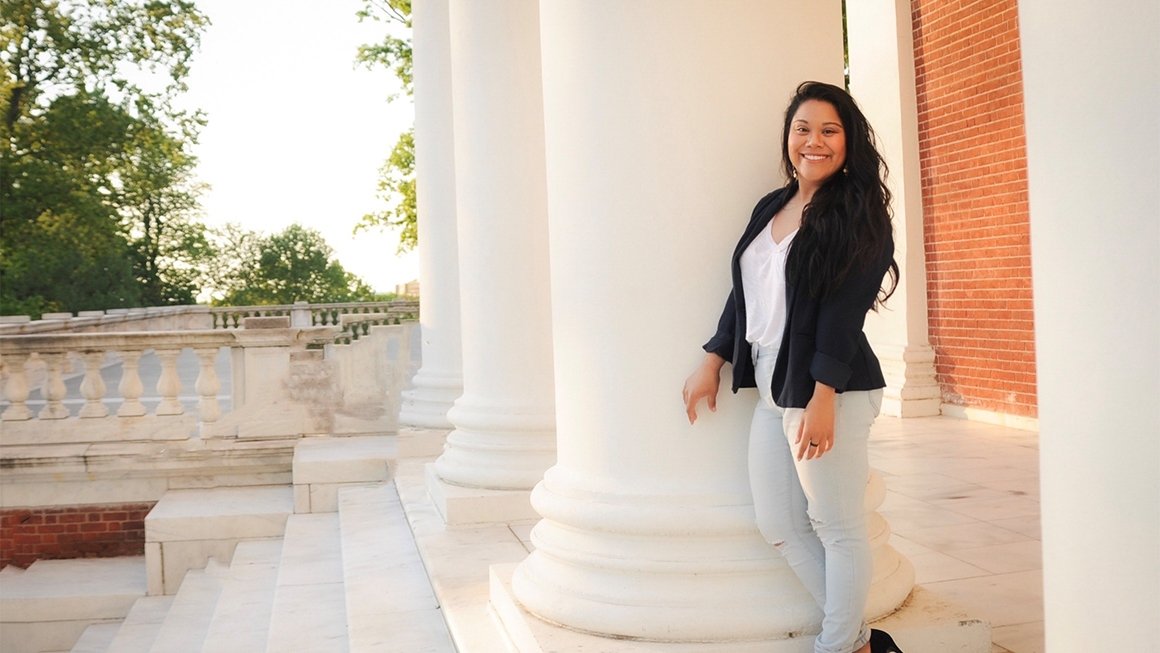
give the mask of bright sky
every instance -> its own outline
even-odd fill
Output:
[[[354,58],[359,44],[379,42],[389,28],[386,23],[357,22],[359,0],[197,0],[197,6],[211,18],[189,76],[189,90],[183,103],[204,110],[209,120],[200,137],[198,177],[212,187],[202,198],[208,225],[238,222],[246,229],[271,234],[297,222],[320,231],[343,266],[380,291],[393,291],[396,285],[418,277],[417,254],[396,255],[397,233],[377,229],[352,236],[352,228],[362,215],[383,207],[375,196],[378,171],[400,134],[413,123],[413,104],[404,94],[388,105],[387,96],[400,91],[398,82],[389,70],[354,68]]]

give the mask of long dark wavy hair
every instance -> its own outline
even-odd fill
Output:
[[[791,180],[789,190],[791,196],[799,189],[788,149],[789,135],[793,118],[801,104],[810,100],[825,101],[836,109],[845,133],[846,157],[844,170],[834,174],[818,189],[803,210],[801,225],[792,245],[787,261],[787,278],[791,283],[804,276],[813,295],[824,297],[839,287],[851,272],[872,265],[881,258],[892,237],[891,194],[885,184],[887,166],[876,148],[874,133],[866,118],[853,99],[844,89],[825,83],[809,81],[800,84],[785,113],[782,143],[782,162],[786,178]],[[898,284],[899,268],[892,258],[889,268],[889,285],[880,289],[872,308],[876,308],[892,295]]]

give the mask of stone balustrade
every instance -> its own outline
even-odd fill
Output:
[[[212,328],[237,328],[243,319],[250,317],[289,316],[291,320],[291,325],[297,327],[339,325],[345,315],[384,314],[394,319],[396,324],[404,320],[415,320],[418,315],[418,302],[410,300],[396,300],[387,302],[357,302],[309,304],[305,302],[297,302],[292,304],[257,306],[215,307],[209,309],[212,321]]]
[[[70,313],[46,313],[38,320],[31,320],[29,316],[19,315],[0,316],[0,336],[23,335],[50,333],[93,333],[196,330],[213,328],[213,320],[210,306],[163,306],[155,307],[123,309],[110,309],[102,311],[81,311],[74,315]]]
[[[389,434],[397,430],[402,391],[418,366],[418,325],[408,320],[418,308],[411,302],[290,306],[291,314],[231,317],[237,326],[213,328],[214,311],[206,307],[184,307],[95,315],[48,315],[45,321],[22,320],[0,334],[0,514],[6,526],[29,510],[81,509],[92,517],[113,511],[146,510],[171,490],[288,485],[293,479],[295,452],[303,439],[322,440],[329,436]],[[100,532],[100,537],[133,543],[132,532]],[[105,324],[109,332],[83,332]],[[125,330],[153,325],[164,330]]]
[[[241,408],[250,398],[273,396],[285,380],[269,376],[269,365],[244,366],[259,351],[289,361],[296,351],[305,351],[309,346],[321,347],[333,340],[339,329],[333,327],[286,328],[286,319],[274,321],[274,328],[111,333],[54,333],[38,335],[0,336],[0,365],[3,369],[4,401],[0,419],[5,425],[4,443],[9,445],[16,434],[29,433],[29,426],[19,427],[18,423],[80,420],[130,420],[145,417],[161,418],[183,416],[187,411],[180,398],[183,390],[197,397],[195,416],[199,427],[219,421],[223,413],[218,401],[222,383],[215,364],[223,347],[232,351],[233,408]],[[142,357],[153,356],[160,365],[150,409],[141,400],[147,391],[140,372]],[[178,359],[183,351],[192,351],[197,361],[197,372],[191,387],[184,388],[178,370]],[[82,375],[78,389],[84,401],[75,415],[65,404],[67,390],[65,380],[74,371]],[[121,373],[114,386],[104,369],[118,365]],[[39,387],[39,407],[30,405],[29,396]],[[91,423],[81,430],[93,433]],[[44,442],[45,438],[24,438]]]
[[[167,489],[227,485],[259,485],[287,482],[295,442],[306,436],[377,434],[395,432],[402,391],[418,366],[417,323],[400,321],[412,313],[410,308],[376,306],[380,310],[352,310],[327,317],[327,326],[290,326],[292,316],[244,317],[237,328],[85,333],[61,331],[0,336],[0,465],[6,470],[0,482],[0,508],[154,501]],[[353,309],[342,305],[325,307],[330,310]]]
[[[230,333],[211,331],[168,331],[153,333],[52,334],[0,337],[0,357],[4,370],[4,396],[8,404],[0,415],[0,421],[55,420],[70,418],[71,412],[63,404],[66,394],[65,377],[80,362],[84,372],[80,390],[85,402],[77,415],[78,419],[141,417],[148,413],[140,400],[145,390],[139,371],[140,358],[149,351],[159,359],[162,370],[155,390],[160,401],[151,413],[158,416],[183,414],[184,410],[178,399],[181,386],[177,372],[177,358],[183,349],[193,349],[201,364],[195,387],[200,398],[199,411],[205,421],[215,421],[220,415],[217,397],[220,384],[213,364],[220,348],[234,346],[235,340]],[[120,361],[121,377],[114,390],[122,400],[115,412],[111,412],[105,400],[110,390],[101,371],[112,359]],[[40,386],[44,405],[36,412],[28,406],[29,393],[36,384]]]
[[[395,323],[418,318],[419,302],[412,300],[394,300],[385,302],[302,303],[276,305],[213,307],[198,305],[151,307],[68,313],[45,313],[38,321],[24,315],[0,316],[0,336],[66,332],[71,333],[92,333],[201,330],[238,328],[246,317],[290,316],[292,326],[301,327],[339,325],[343,315],[385,314],[394,320],[383,323]]]

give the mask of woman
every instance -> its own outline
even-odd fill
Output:
[[[721,368],[728,360],[733,366],[733,389],[757,386],[760,397],[751,426],[749,450],[750,476],[758,527],[764,537],[782,554],[823,611],[822,629],[815,642],[815,653],[875,653],[899,650],[887,633],[869,630],[863,618],[871,580],[871,558],[864,507],[865,490],[869,475],[867,437],[881,404],[884,379],[878,362],[862,330],[866,314],[889,297],[897,283],[885,165],[875,147],[872,129],[852,98],[841,88],[817,82],[801,83],[785,114],[781,162],[790,184],[765,196],[758,204],[732,258],[733,287],[702,362],[685,383],[683,395],[690,423],[702,398],[715,411]]]

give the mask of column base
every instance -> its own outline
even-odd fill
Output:
[[[429,458],[439,456],[443,451],[446,438],[449,432],[447,429],[429,429],[414,427],[401,427],[398,432],[398,455],[399,459],[412,458]]]
[[[658,642],[611,638],[573,630],[541,620],[527,612],[519,603],[512,590],[512,579],[518,564],[503,564],[490,566],[490,602],[511,648],[517,653],[549,653],[561,651],[597,651],[611,653],[812,653],[814,637],[804,633],[788,639],[740,642],[690,643]],[[990,625],[983,621],[971,617],[962,610],[921,587],[915,587],[910,597],[898,611],[870,625],[876,628],[889,631],[904,650],[935,651],[942,653],[988,653],[992,650]]]
[[[934,361],[935,355],[933,349],[927,345],[898,347],[881,346],[877,348],[887,385],[884,395],[882,414],[897,417],[917,417],[936,416],[940,414],[941,390],[937,382]]]
[[[447,525],[452,526],[517,521],[535,519],[539,516],[532,507],[530,499],[531,490],[495,490],[463,487],[449,484],[439,477],[433,464],[426,464],[425,469],[426,484],[429,496]]]
[[[462,378],[457,376],[438,375],[426,374],[421,370],[412,381],[413,388],[402,393],[402,404],[399,416],[399,425],[403,425],[435,429],[449,429],[454,428],[446,415],[462,393]]]

